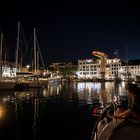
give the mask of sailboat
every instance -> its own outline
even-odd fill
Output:
[[[35,27],[34,30],[34,48],[33,46],[34,52],[34,63],[33,65],[34,67],[32,71],[28,76],[26,71],[26,75],[27,77],[23,80],[25,81],[20,81],[20,83],[16,84],[16,85],[15,89],[19,89],[30,88],[42,88],[44,85],[44,83],[42,83],[39,81],[38,80],[37,65],[39,68],[38,60],[39,62],[39,58],[38,58],[39,56],[36,44],[37,44],[36,31]],[[16,67],[17,65],[17,60],[16,62]],[[17,55],[18,57],[18,52]]]
[[[57,83],[61,81],[61,77],[58,75],[53,76],[53,74],[51,77],[47,79],[47,82],[51,84],[52,83]]]
[[[42,57],[41,52],[39,48],[36,43],[37,43],[36,30],[34,27],[34,76],[37,77],[38,77],[38,73],[37,72],[39,68],[39,52],[40,54],[43,67],[45,67],[44,64]],[[51,77],[46,79],[47,78],[43,78],[36,80],[39,84],[41,86],[46,86],[47,83],[55,83],[60,81],[61,77],[60,76],[55,74],[56,75],[52,74],[51,73]]]
[[[37,49],[37,41],[36,32],[36,28],[34,28],[34,69],[33,73],[34,79],[33,81],[28,82],[28,87],[33,88],[39,88],[43,87],[43,82],[42,84],[39,80],[38,82],[38,73],[37,72],[39,68],[39,53]],[[43,64],[44,66],[44,63]]]

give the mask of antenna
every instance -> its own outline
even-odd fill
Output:
[[[118,50],[117,48],[115,52],[114,55],[115,53],[115,57],[117,60],[118,56]]]

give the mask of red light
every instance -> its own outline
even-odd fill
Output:
[[[94,108],[93,111],[93,113],[97,113],[97,108]]]
[[[94,108],[92,114],[93,116],[97,116],[97,108]]]
[[[98,52],[94,51],[91,53],[95,54]]]

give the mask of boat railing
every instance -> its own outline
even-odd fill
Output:
[[[108,111],[113,109],[115,112],[116,104],[117,103],[113,102],[112,103],[108,105],[104,108],[102,112],[98,117],[94,126],[92,133],[91,140],[97,140],[98,140],[97,133],[97,127],[100,121],[107,116],[107,113]],[[95,138],[96,139],[94,139],[94,138]]]

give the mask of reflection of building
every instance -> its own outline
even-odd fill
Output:
[[[130,65],[126,66],[121,60],[121,59],[116,58],[114,59],[107,59],[106,63],[105,74],[105,79],[113,79],[117,76],[116,75],[120,78],[125,79],[127,72],[130,74],[131,78],[133,78],[137,76],[140,76],[140,63],[134,64],[136,63],[127,63]],[[82,60],[78,60],[78,73],[77,71],[78,78],[88,79],[101,78],[100,69],[100,61],[98,58],[97,60],[91,59],[86,59]]]

